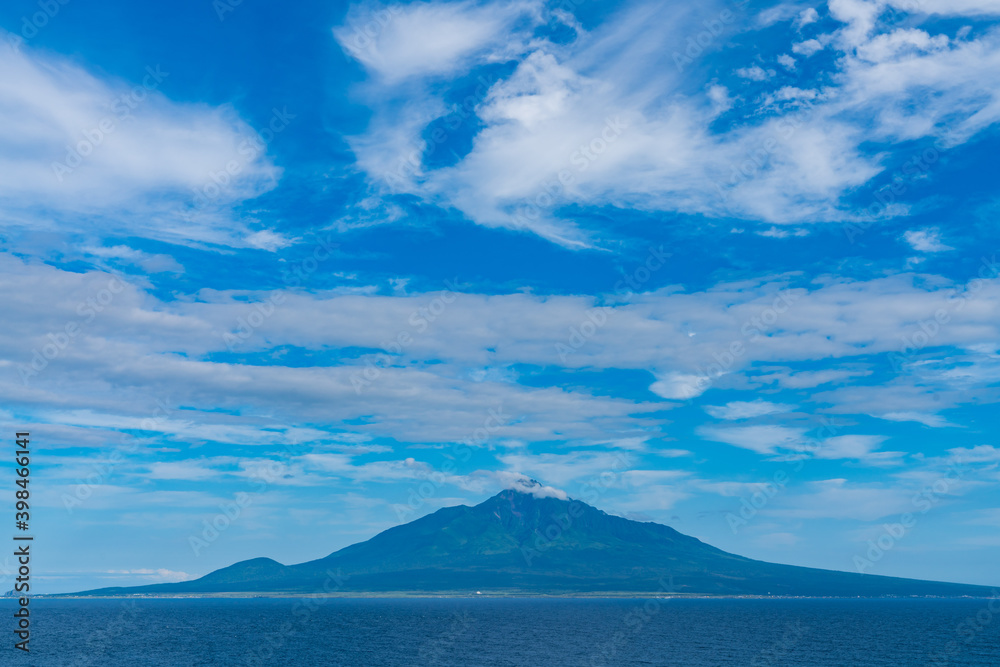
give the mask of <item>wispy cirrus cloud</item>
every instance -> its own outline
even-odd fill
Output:
[[[995,86],[972,73],[997,70],[992,65],[1000,56],[1000,43],[995,32],[958,40],[920,28],[897,28],[883,18],[884,4],[832,2],[829,12],[842,26],[795,45],[792,51],[810,57],[827,43],[839,51],[830,84],[820,92],[783,85],[768,94],[776,106],[768,115],[748,107],[751,116],[722,128],[710,127],[714,114],[706,113],[708,104],[718,108],[718,86],[696,91],[682,73],[650,64],[664,43],[680,42],[704,27],[695,19],[716,20],[727,10],[724,32],[750,31],[755,23],[721,5],[692,9],[648,1],[619,10],[614,18],[568,42],[520,39],[521,50],[504,55],[518,64],[510,75],[494,83],[473,109],[481,125],[469,151],[450,166],[436,168],[422,162],[419,134],[446,106],[437,94],[423,88],[382,111],[404,110],[411,123],[376,123],[354,142],[360,162],[377,182],[396,155],[411,155],[413,169],[394,189],[455,206],[473,221],[488,226],[530,230],[570,248],[593,243],[563,207],[586,205],[731,216],[780,223],[799,223],[858,218],[844,203],[848,194],[884,170],[884,155],[866,154],[861,145],[872,140],[894,145],[920,139],[959,145],[1000,118]],[[773,71],[756,65],[735,70],[735,76],[762,86]],[[926,89],[936,93],[919,115],[908,111]],[[624,128],[612,141],[602,134],[609,119]],[[765,155],[745,175],[739,172],[748,155]],[[440,11],[465,12],[465,4]],[[671,25],[670,37],[662,36],[663,25]],[[416,62],[423,59],[414,46]]]

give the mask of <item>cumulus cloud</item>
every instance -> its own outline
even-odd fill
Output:
[[[819,17],[818,13],[815,8],[810,7],[802,11],[798,16],[795,22],[796,27],[800,29],[805,26],[817,21]]]
[[[723,131],[709,127],[713,118],[732,104],[718,86],[692,91],[681,73],[660,66],[666,43],[683,43],[702,15],[690,7],[653,2],[633,5],[574,41],[556,44],[515,31],[516,53],[507,53],[517,64],[512,74],[483,86],[470,108],[481,124],[468,152],[446,166],[424,165],[422,135],[430,122],[449,113],[441,95],[422,87],[405,95],[380,105],[368,132],[350,139],[360,162],[379,192],[411,194],[454,207],[479,224],[533,232],[568,247],[587,247],[596,242],[567,212],[574,205],[612,206],[654,211],[666,210],[797,224],[856,218],[858,214],[846,209],[843,198],[883,170],[883,156],[867,155],[862,145],[871,140],[900,142],[923,138],[940,140],[942,146],[960,144],[1000,119],[1000,85],[977,73],[999,71],[1000,44],[994,31],[961,43],[922,27],[894,28],[879,23],[885,5],[844,0],[830,3],[831,17],[843,25],[833,32],[790,45],[791,51],[808,57],[827,47],[838,51],[837,69],[823,91],[787,87],[766,93],[774,113],[757,113]],[[765,82],[774,72],[755,65],[737,69],[734,76]],[[767,160],[747,174],[739,172],[742,163],[766,145]],[[784,56],[780,64],[791,70],[795,62]],[[472,11],[460,3],[446,11]],[[672,35],[662,35],[663,25],[671,26]],[[801,16],[808,23],[815,19],[807,12]],[[375,81],[368,92],[381,91]]]
[[[101,231],[186,243],[195,241],[245,247],[251,231],[231,213],[231,207],[275,187],[282,171],[267,157],[267,146],[261,135],[231,108],[173,102],[161,90],[169,87],[170,72],[159,64],[137,66],[132,82],[102,78],[67,59],[27,47],[17,50],[0,47],[0,95],[5,100],[0,135],[0,201],[4,226],[46,230],[92,232],[87,221],[100,214]],[[152,266],[158,260],[165,270],[176,270],[176,266],[158,259],[133,255],[132,260]]]
[[[914,249],[920,252],[930,253],[954,250],[951,246],[945,245],[941,240],[940,235],[940,231],[936,229],[926,229],[922,230],[907,230],[904,234],[905,241]]]
[[[565,491],[550,486],[546,486],[537,481],[519,473],[501,471],[497,473],[497,477],[505,489],[510,489],[531,495],[537,498],[556,498],[562,500],[568,500],[569,498]]]
[[[557,453],[546,453],[534,454],[523,452],[509,453],[496,457],[505,466],[507,472],[519,479],[529,477],[533,480],[542,480],[559,488],[578,489],[585,480],[592,480],[603,474],[611,474],[614,479],[620,478],[621,474],[633,467],[635,458],[633,454],[621,451],[576,451],[565,454]],[[514,479],[509,476],[503,479]]]
[[[756,81],[763,81],[775,75],[774,70],[765,70],[758,65],[754,65],[749,67],[736,69],[735,74],[739,77]]]
[[[794,53],[802,55],[808,58],[823,49],[823,45],[816,39],[810,39],[797,43],[793,44],[791,48]]]
[[[652,392],[665,399],[680,400],[686,400],[702,395],[710,386],[710,381],[707,376],[689,373],[673,372],[668,372],[651,384],[649,388]]]
[[[895,8],[910,12],[951,16],[978,16],[983,17],[1000,15],[1000,8],[994,0],[925,0],[915,3],[910,0],[888,0],[888,4]]]

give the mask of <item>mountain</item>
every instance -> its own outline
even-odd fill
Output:
[[[277,593],[355,592],[530,593],[559,594],[617,592],[652,594],[659,592],[730,595],[851,596],[913,595],[990,596],[988,587],[897,578],[766,563],[727,553],[659,523],[634,521],[610,515],[580,501],[548,496],[538,484],[521,490],[506,490],[478,505],[445,508],[314,561],[287,566],[265,557],[244,561],[189,582],[86,591],[80,595],[167,594],[242,592]]]

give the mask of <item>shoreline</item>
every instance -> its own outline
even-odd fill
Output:
[[[836,600],[877,600],[896,599],[900,600],[929,599],[953,600],[962,599],[993,599],[994,596],[901,595],[897,596],[796,596],[774,595],[717,595],[705,594],[620,592],[582,593],[532,593],[492,592],[473,593],[465,592],[418,592],[391,591],[382,593],[363,592],[351,593],[246,592],[106,595],[50,594],[31,595],[31,599],[305,599],[476,599],[588,599],[601,600],[656,599],[660,600],[679,599],[730,600],[744,599],[751,600]]]

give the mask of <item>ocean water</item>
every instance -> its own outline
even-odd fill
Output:
[[[687,600],[477,599],[331,599],[310,601],[287,599],[248,599],[32,600],[31,654],[15,651],[12,631],[3,632],[0,664],[33,666],[290,665],[396,666],[411,665],[526,667],[552,666],[687,665],[696,666],[776,666],[780,665],[893,667],[915,665],[1000,665],[1000,599],[949,599]],[[0,603],[9,630],[12,626],[13,600]]]

